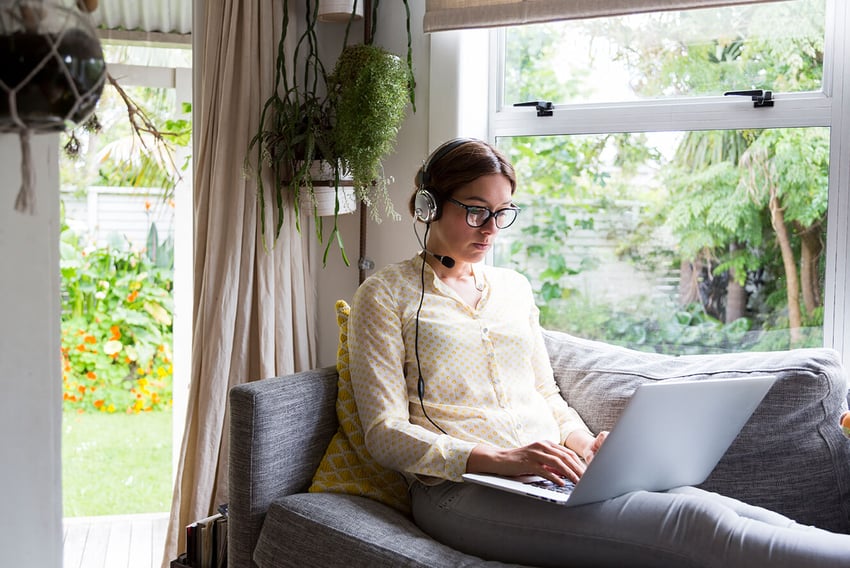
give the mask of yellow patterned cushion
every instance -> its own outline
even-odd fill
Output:
[[[367,451],[362,428],[357,411],[350,380],[348,341],[348,322],[350,307],[345,301],[340,300],[335,304],[339,329],[339,339],[337,359],[338,383],[338,397],[336,406],[339,428],[330,443],[312,481],[309,492],[331,492],[352,494],[369,497],[406,513],[410,512],[410,505],[406,482],[401,475],[378,464]]]

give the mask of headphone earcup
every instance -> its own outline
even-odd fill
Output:
[[[437,204],[435,199],[431,192],[425,189],[419,189],[416,193],[414,204],[414,213],[416,220],[426,223],[430,223],[437,219]]]

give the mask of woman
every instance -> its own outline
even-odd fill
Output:
[[[409,480],[413,514],[417,525],[436,539],[459,550],[488,559],[543,566],[767,566],[847,566],[850,562],[850,537],[799,525],[780,515],[691,487],[662,492],[635,492],[600,503],[576,507],[561,507],[460,481],[463,473],[536,474],[563,486],[563,479],[578,480],[608,433],[593,434],[560,395],[554,380],[529,282],[515,271],[488,266],[482,262],[499,232],[512,224],[520,210],[512,202],[517,183],[511,163],[491,145],[474,139],[454,139],[438,147],[419,170],[410,206],[415,222],[423,224],[422,251],[409,260],[385,267],[363,283],[354,297],[349,325],[351,379],[369,453],[380,463],[403,474]]]

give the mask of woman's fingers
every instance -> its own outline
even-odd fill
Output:
[[[586,463],[589,464],[601,447],[608,435],[608,431],[601,431],[596,437],[591,445],[590,451],[584,457]]]
[[[585,463],[575,451],[556,443],[548,441],[538,441],[519,448],[503,449],[485,445],[477,445],[472,451],[467,461],[467,471],[471,473],[489,473],[512,476],[525,475],[538,475],[562,486],[565,478],[577,482],[585,470]]]
[[[573,451],[561,445],[546,441],[540,441],[516,450],[527,454],[524,461],[532,469],[526,474],[535,474],[562,485],[564,476],[576,483],[584,471],[585,466],[580,457]]]

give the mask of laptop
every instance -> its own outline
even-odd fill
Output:
[[[743,377],[697,380],[669,380],[641,385],[632,396],[599,451],[577,484],[568,483],[566,489],[538,476],[507,477],[487,474],[463,474],[463,480],[567,506],[574,506],[606,500],[635,490],[662,491],[681,486],[697,485],[705,481],[776,380],[774,375],[751,375]]]

